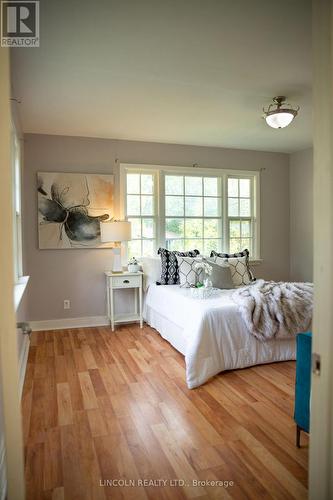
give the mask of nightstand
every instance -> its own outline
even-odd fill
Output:
[[[143,325],[142,296],[142,289],[143,273],[141,272],[132,273],[125,271],[121,273],[114,273],[110,271],[105,272],[107,288],[107,313],[110,320],[112,331],[114,331],[115,324],[126,323],[137,321],[140,322],[141,329]],[[121,289],[134,289],[135,309],[134,314],[124,314],[118,315],[115,313],[114,300],[114,291]]]

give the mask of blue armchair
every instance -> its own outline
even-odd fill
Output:
[[[310,403],[311,381],[311,362],[312,340],[312,332],[301,333],[297,335],[296,368],[295,400],[294,419],[296,423],[296,443],[297,447],[300,447],[300,443],[301,431],[309,432],[310,418]]]

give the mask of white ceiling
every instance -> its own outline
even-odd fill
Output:
[[[290,152],[309,147],[311,142],[311,0],[84,0],[41,0],[41,48],[13,49],[13,83],[15,96],[22,99],[20,113],[24,132],[111,138]],[[267,105],[273,96],[282,94],[301,107],[299,115],[287,129],[277,130],[269,128],[261,118],[263,105]]]

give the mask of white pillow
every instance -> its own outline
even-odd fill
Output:
[[[248,285],[253,281],[249,273],[248,266],[248,260],[247,256],[226,258],[217,256],[214,256],[210,258],[217,264],[225,267],[230,266],[231,276],[234,286],[244,286]]]
[[[178,267],[179,276],[180,282],[180,286],[187,288],[195,286],[198,282],[202,282],[204,278],[204,273],[202,269],[196,270],[195,265],[199,262],[203,262],[201,257],[192,258],[194,257],[182,257],[177,255]]]
[[[141,266],[144,273],[144,277],[143,288],[145,292],[151,283],[153,284],[160,280],[161,272],[161,260],[159,256],[157,257],[144,257],[140,259]]]

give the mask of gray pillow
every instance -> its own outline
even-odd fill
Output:
[[[212,267],[212,273],[210,277],[212,284],[213,288],[226,289],[233,289],[234,287],[230,268],[227,263],[225,266],[214,263],[211,259],[207,259]]]

